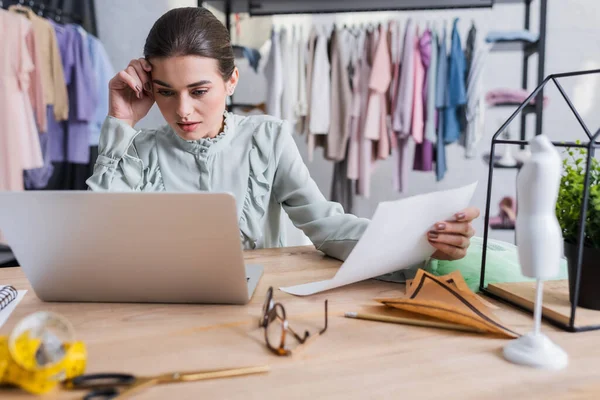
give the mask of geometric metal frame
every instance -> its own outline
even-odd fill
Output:
[[[520,105],[517,109],[496,132],[492,139],[489,161],[488,179],[485,214],[480,285],[479,290],[488,296],[512,305],[530,313],[530,310],[508,299],[492,293],[486,289],[485,273],[490,211],[495,153],[496,144],[511,145],[527,145],[529,141],[521,140],[503,140],[497,138],[529,103],[537,95],[536,103],[543,100],[543,89],[551,80],[556,86],[588,138],[588,143],[562,142],[552,142],[556,147],[577,148],[587,148],[587,158],[583,196],[579,221],[579,229],[577,240],[577,257],[574,293],[570,316],[568,325],[544,315],[545,320],[558,327],[570,332],[580,332],[600,329],[600,325],[595,325],[579,327],[575,327],[575,318],[579,296],[581,275],[581,267],[583,255],[585,227],[585,223],[589,200],[590,168],[595,151],[600,145],[597,140],[600,135],[600,129],[592,134],[559,82],[560,78],[584,75],[599,74],[600,69],[595,69],[548,75],[544,80]]]

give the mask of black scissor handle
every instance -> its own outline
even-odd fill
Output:
[[[132,374],[114,373],[99,373],[95,374],[86,374],[75,377],[68,382],[68,386],[73,389],[85,389],[104,388],[116,386],[129,385],[134,383],[136,378]]]
[[[108,400],[113,399],[117,397],[119,393],[117,389],[113,387],[109,388],[91,390],[87,395],[83,397],[83,400]]]

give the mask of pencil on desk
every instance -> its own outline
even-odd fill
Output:
[[[427,327],[456,330],[468,332],[483,333],[483,331],[475,328],[462,325],[444,322],[422,320],[409,318],[388,316],[382,315],[351,312],[346,312],[344,317],[350,318],[393,323],[418,326]]]

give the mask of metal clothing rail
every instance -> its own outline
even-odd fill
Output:
[[[383,11],[431,10],[440,9],[467,8],[488,8],[493,6],[495,0],[372,0],[368,1],[348,0],[272,0],[214,0],[205,2],[225,13],[227,6],[232,13],[247,13],[252,16],[307,13],[305,14]]]

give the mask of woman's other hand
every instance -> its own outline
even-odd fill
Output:
[[[126,122],[133,127],[146,115],[154,103],[154,99],[150,72],[152,68],[150,64],[147,60],[142,58],[131,61],[126,69],[121,71],[110,80],[109,85],[109,116],[117,118]]]
[[[470,244],[470,239],[475,233],[471,223],[474,219],[478,218],[480,214],[479,209],[474,207],[470,207],[456,214],[454,221],[441,221],[435,224],[428,233],[428,239],[430,244],[438,250],[431,257],[440,260],[457,260],[465,257],[468,248]]]

